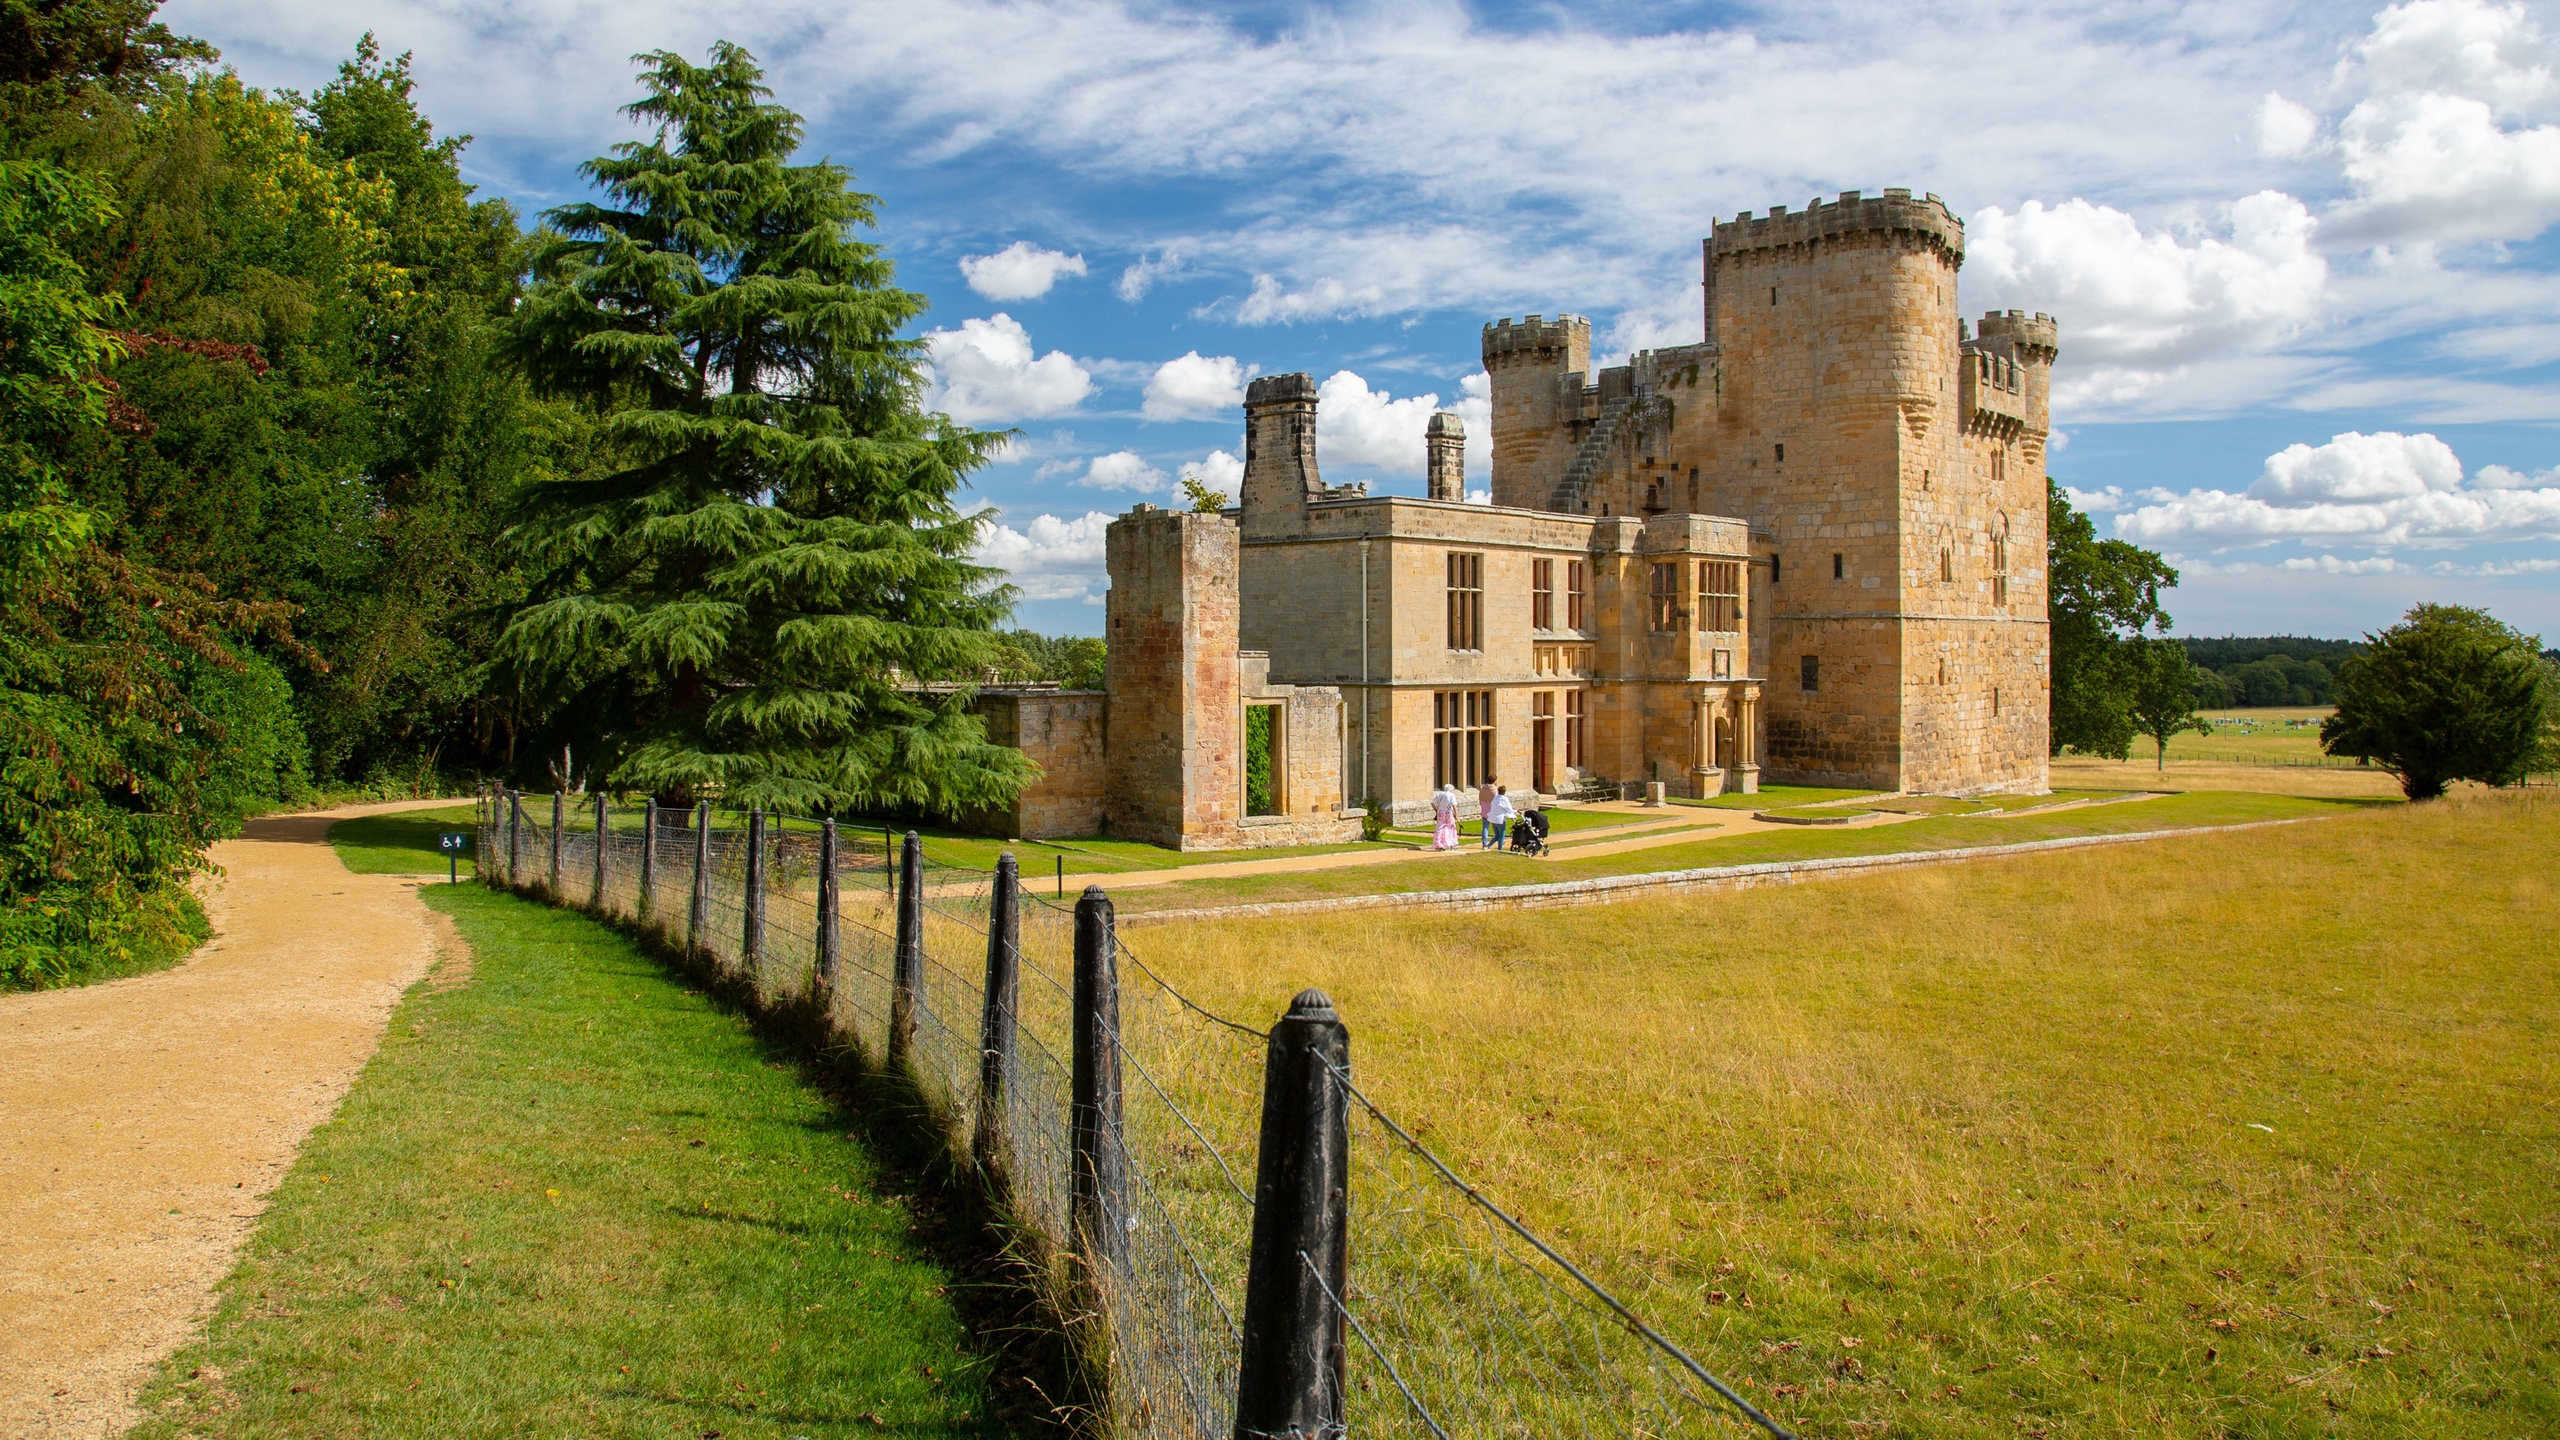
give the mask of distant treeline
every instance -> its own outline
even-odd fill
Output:
[[[2290,636],[2190,638],[2181,641],[2200,673],[2200,704],[2206,709],[2327,705],[2334,703],[2336,676],[2343,661],[2365,649],[2365,642]]]
[[[1097,690],[1103,688],[1106,653],[1105,641],[1095,636],[1047,636],[1021,629],[1003,633],[999,641],[999,679],[1009,682],[1054,682],[1067,689]]]

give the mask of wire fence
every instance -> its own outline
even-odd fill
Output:
[[[1205,1440],[1266,1433],[1500,1437],[1677,1437],[1759,1428],[1786,1433],[1467,1181],[1354,1085],[1346,1048],[1319,1067],[1308,1102],[1331,1112],[1340,1132],[1315,1226],[1345,1238],[1330,1269],[1286,1237],[1287,1185],[1306,1170],[1282,1143],[1296,1112],[1281,1087],[1283,1041],[1300,1012],[1267,1029],[1216,1014],[1189,999],[1119,940],[1101,891],[1068,905],[1025,892],[1007,863],[995,872],[931,863],[911,839],[808,822],[496,792],[482,796],[478,840],[483,881],[596,913],[688,953],[767,1007],[811,1013],[829,1034],[913,1086],[939,1142],[984,1174],[1032,1260],[1068,1298],[1061,1315],[1099,1375],[1103,1434]],[[1275,1411],[1276,1374],[1302,1353],[1323,1353],[1324,1373],[1297,1398],[1313,1410]],[[1324,1341],[1292,1346],[1272,1337],[1291,1324]],[[1316,1298],[1286,1319],[1282,1292]]]

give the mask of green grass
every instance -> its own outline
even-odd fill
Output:
[[[328,839],[349,871],[362,874],[407,874],[444,873],[448,867],[445,855],[436,848],[439,834],[458,832],[475,835],[475,809],[468,803],[440,808],[352,818],[336,822],[329,828]],[[462,877],[477,873],[467,850],[456,867]]]
[[[1543,883],[1724,865],[1976,846],[2082,835],[2122,833],[2345,813],[2376,802],[2199,790],[2145,801],[2036,814],[1927,818],[1868,828],[1807,827],[1722,836],[1577,860],[1567,850],[1544,862],[1505,853],[1344,870],[1285,873],[1193,881],[1129,891],[1116,902],[1123,913],[1213,905]]]
[[[2560,798],[2544,791],[2367,807],[2318,824],[1560,911],[1326,915],[1166,925],[1137,934],[1150,965],[1214,1010],[1268,1016],[1304,986],[1324,988],[1349,1026],[1365,1090],[1706,1362],[1807,1436],[2221,1440],[2333,1435],[2494,1440],[2560,1434],[2560,918]],[[2013,821],[1949,819],[1867,832],[1878,837],[1938,825],[1984,838]],[[1403,1354],[1408,1377],[1457,1371],[1468,1356]],[[2148,801],[2093,812],[2160,816]]]
[[[312,1135],[253,1236],[204,1338],[177,1354],[148,1391],[138,1437],[699,1437],[996,1436],[983,1359],[970,1353],[942,1271],[921,1248],[903,1186],[846,1139],[847,1118],[765,1043],[610,930],[571,914],[468,886],[425,890],[426,901],[454,916],[475,952],[466,984],[413,991],[335,1118]]]

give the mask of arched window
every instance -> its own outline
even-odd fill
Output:
[[[1992,541],[1993,597],[1995,605],[2005,607],[2008,603],[2009,536],[2009,519],[2003,514],[1997,519]]]

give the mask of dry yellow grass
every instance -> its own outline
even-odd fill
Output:
[[[2053,788],[2170,791],[2219,790],[2325,798],[2398,798],[2402,792],[2395,776],[2378,769],[2239,764],[2223,762],[2171,760],[2161,769],[2146,755],[2127,761],[2064,755],[2050,761]]]
[[[1152,964],[1226,1012],[1268,1018],[1303,984],[1331,990],[1353,1028],[1354,1064],[1370,1091],[1755,1396],[1814,1435],[2515,1435],[2560,1433],[2553,1289],[2560,1276],[2560,987],[2553,938],[2560,799],[2512,793],[2374,810],[2284,829],[1556,913],[1379,916],[1165,926],[1137,939]]]

